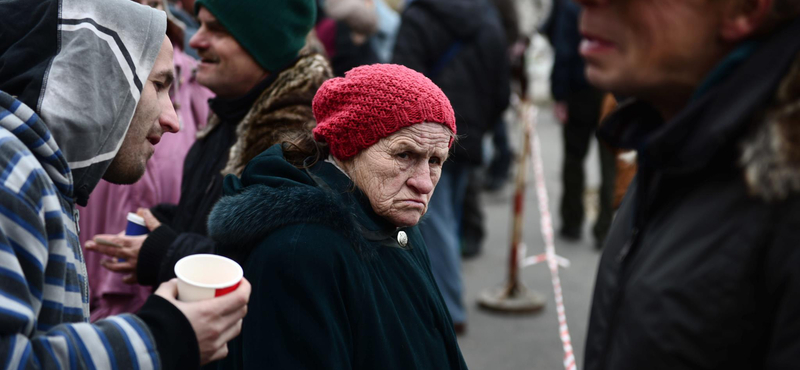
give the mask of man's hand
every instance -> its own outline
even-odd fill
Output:
[[[144,218],[146,226],[151,232],[157,228],[162,225],[159,220],[153,215],[149,209],[143,208],[139,208],[136,214]]]
[[[160,285],[154,294],[161,296],[177,307],[186,317],[191,324],[197,337],[201,360],[201,365],[224,358],[228,353],[227,343],[241,333],[243,318],[247,312],[247,305],[252,287],[247,280],[243,278],[238,288],[234,291],[221,297],[195,302],[181,302],[176,299],[178,293],[177,286],[177,279],[173,279]]]
[[[555,103],[554,110],[554,114],[556,118],[562,125],[567,125],[569,117],[568,116],[568,104],[564,101],[560,101]]]
[[[96,235],[93,239],[86,242],[84,246],[86,250],[100,253],[113,258],[101,260],[101,265],[105,268],[114,272],[127,274],[123,278],[123,282],[130,284],[137,284],[136,270],[139,252],[144,241],[148,235],[134,236],[127,236],[122,233],[116,235],[104,234]]]
[[[138,284],[136,272],[138,260],[138,256],[142,245],[148,235],[134,236],[127,236],[122,232],[116,235],[106,234],[97,235],[91,240],[86,242],[84,246],[86,250],[100,253],[113,258],[100,261],[104,268],[114,272],[127,274],[123,277],[123,282],[130,284]],[[152,214],[148,209],[139,208],[137,212],[138,215],[144,218],[147,228],[152,231],[159,227],[161,224]]]

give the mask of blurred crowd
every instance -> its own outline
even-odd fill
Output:
[[[467,330],[461,259],[480,257],[486,232],[482,193],[505,191],[514,172],[518,132],[514,111],[533,102],[528,66],[536,38],[546,37],[554,53],[550,82],[553,113],[564,135],[558,234],[565,243],[582,239],[587,219],[585,162],[592,140],[598,143],[602,179],[591,237],[602,254],[595,288],[584,364],[589,369],[792,369],[800,360],[800,273],[800,40],[800,4],[794,0],[538,0],[0,0],[0,253],[0,361],[7,368],[92,368],[467,369],[456,338]],[[242,267],[242,277],[233,287],[194,282],[176,273],[176,262],[198,254],[225,256]],[[181,283],[225,291],[200,302],[181,297]],[[142,235],[125,232],[132,222],[142,224]]]

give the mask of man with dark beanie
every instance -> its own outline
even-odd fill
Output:
[[[217,94],[209,103],[213,112],[205,129],[198,133],[198,138],[185,159],[181,196],[178,204],[163,204],[141,212],[151,232],[146,238],[109,235],[99,235],[85,247],[126,260],[104,265],[110,270],[130,274],[130,280],[145,285],[156,285],[174,276],[173,265],[183,256],[199,253],[214,253],[215,243],[207,237],[207,219],[212,207],[222,195],[222,179],[227,174],[240,175],[246,164],[255,156],[272,145],[291,139],[299,133],[310,130],[315,123],[310,103],[318,87],[333,74],[325,58],[304,46],[316,16],[316,5],[314,0],[248,0],[243,1],[199,0],[194,5],[201,26],[189,43],[197,50],[201,60],[196,73],[197,81]],[[114,248],[98,243],[98,239],[109,240],[124,247]]]

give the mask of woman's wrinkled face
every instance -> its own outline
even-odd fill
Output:
[[[441,175],[442,165],[448,155],[450,139],[453,133],[446,127],[437,123],[422,123],[405,128],[379,141],[350,160],[343,163],[344,169],[352,178],[356,186],[366,194],[375,212],[398,227],[404,227],[416,225],[425,213],[430,199]]]

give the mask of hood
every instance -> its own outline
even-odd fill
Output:
[[[166,13],[126,0],[7,0],[0,3],[0,89],[17,98],[36,112],[50,132],[72,171],[76,200],[80,204],[85,204],[90,193],[102,177],[119,149],[131,121],[145,83],[160,49],[166,30]]]
[[[72,175],[69,169],[65,158],[61,154],[57,145],[43,121],[33,111],[30,107],[0,90],[0,126],[6,129],[10,133],[0,132],[3,141],[11,135],[15,135],[30,151],[39,161],[45,171],[60,193],[69,198],[73,197],[73,188]]]
[[[306,171],[295,167],[285,160],[281,146],[274,145],[251,161],[244,170],[241,179],[229,174],[225,179],[225,195],[215,206],[208,218],[209,236],[217,242],[218,252],[243,263],[251,251],[272,231],[293,224],[321,224],[342,232],[346,239],[352,241],[354,249],[363,256],[369,256],[369,240],[384,240],[387,236],[371,231],[388,229],[387,223],[374,214],[366,214],[358,208],[359,202],[350,197],[358,198],[361,193],[355,189],[351,181],[332,164],[325,162],[319,162]]]
[[[745,179],[751,194],[768,201],[783,200],[793,194],[800,194],[800,53],[798,53],[789,73],[784,77],[769,108],[757,119],[760,123],[747,135],[741,144],[741,153],[740,164],[744,169]]]
[[[413,0],[409,7],[423,7],[430,11],[443,25],[459,39],[465,39],[476,33],[481,27],[484,18],[484,13],[488,10],[494,11],[494,8],[485,0]]]

